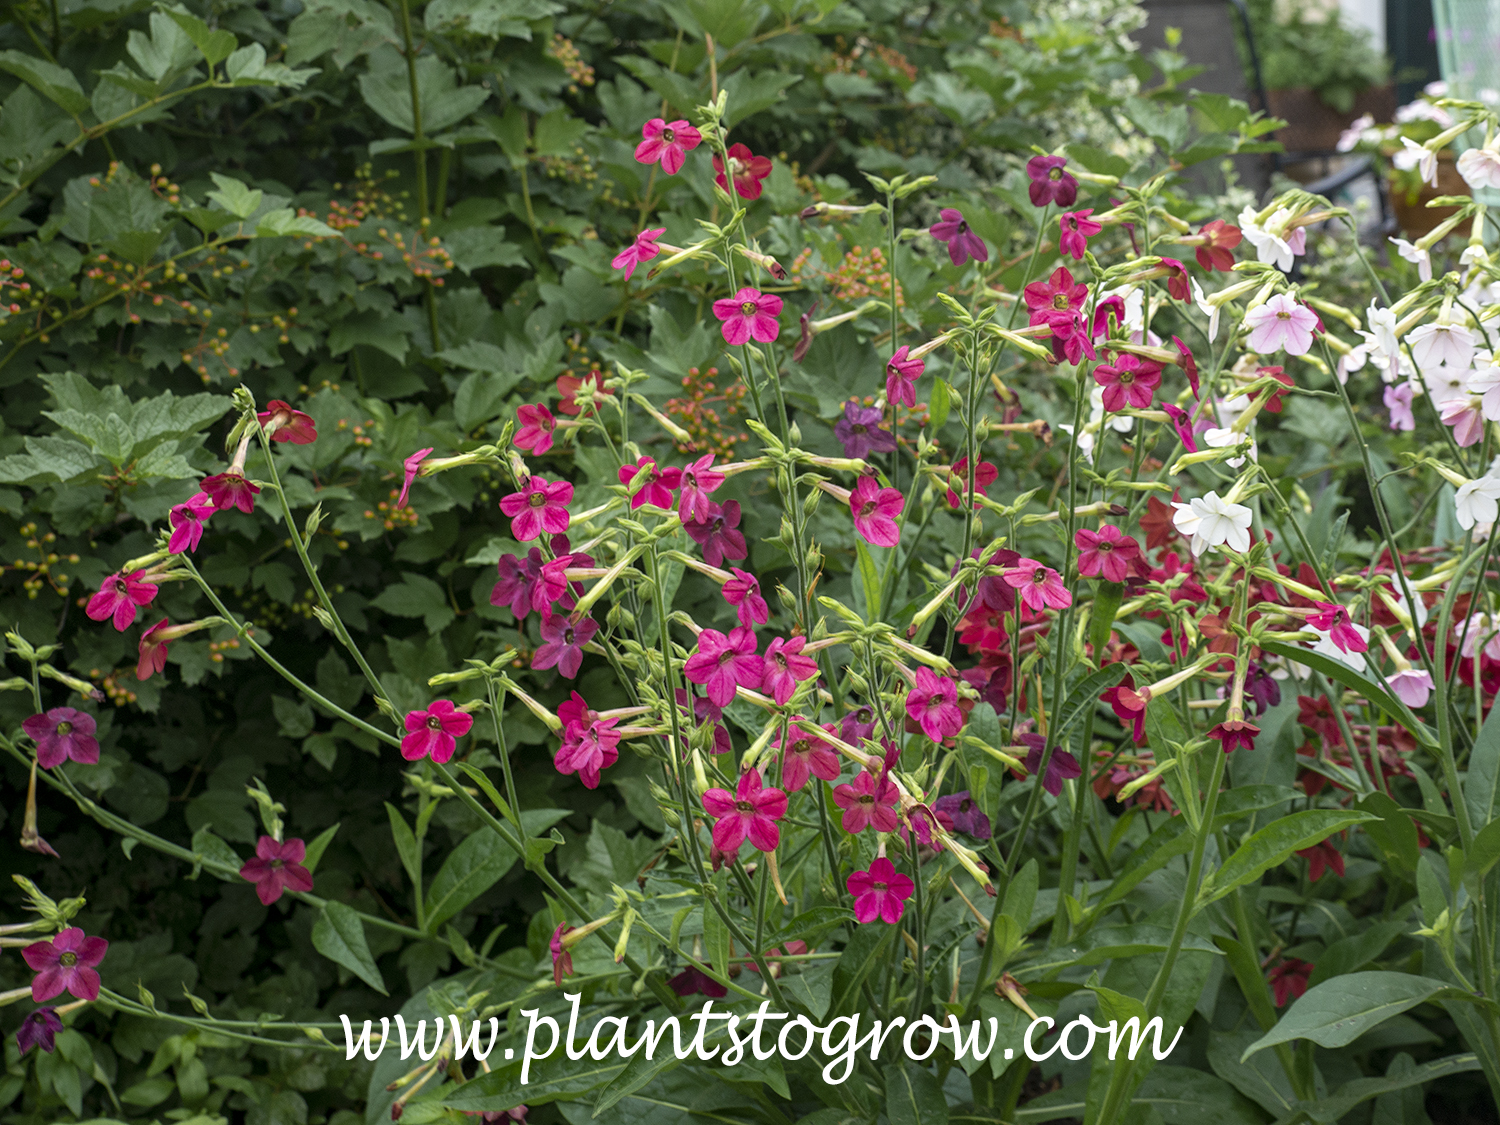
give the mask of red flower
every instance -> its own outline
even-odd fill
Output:
[[[1331,841],[1325,840],[1310,848],[1297,851],[1296,854],[1309,861],[1309,879],[1314,882],[1318,881],[1327,869],[1332,869],[1336,875],[1343,877],[1345,868],[1344,858]]]
[[[618,471],[618,481],[632,490],[629,507],[633,511],[648,503],[659,509],[670,511],[674,506],[673,491],[679,487],[682,471],[676,467],[658,468],[655,458],[648,455],[643,455],[633,464],[621,466]]]
[[[1103,577],[1107,582],[1124,583],[1132,566],[1140,557],[1139,545],[1134,538],[1126,535],[1117,527],[1105,524],[1096,532],[1082,527],[1075,534],[1075,544],[1080,552],[1078,561],[1079,573],[1086,577]]]
[[[890,860],[883,857],[874,860],[867,871],[854,871],[846,881],[847,889],[854,899],[854,908],[857,922],[864,924],[874,921],[877,917],[889,924],[899,922],[904,912],[904,901],[912,896],[915,885],[910,878],[896,870]]]
[[[248,480],[239,471],[231,470],[203,479],[200,484],[200,490],[209,496],[215,510],[222,511],[235,507],[245,514],[253,514],[254,496],[259,494],[260,488]]]
[[[105,956],[109,943],[101,937],[87,937],[82,929],[72,927],[61,930],[51,941],[40,941],[24,947],[21,952],[28,966],[37,974],[32,983],[33,1002],[41,1003],[67,991],[78,999],[93,1001],[99,997],[100,980],[95,968]]]
[[[748,147],[741,143],[736,143],[728,148],[727,152],[734,189],[742,198],[753,201],[759,198],[762,192],[762,182],[772,171],[772,161],[766,157],[753,155]],[[729,186],[724,173],[724,166],[720,156],[714,155],[712,163],[716,174],[715,183],[728,193]]]
[[[1311,963],[1288,957],[1267,973],[1268,982],[1272,985],[1276,1006],[1280,1007],[1301,996],[1306,992],[1310,976],[1315,966]]]
[[[661,118],[655,118],[647,122],[642,129],[643,140],[639,143],[635,151],[635,160],[648,165],[660,161],[663,171],[670,175],[676,174],[684,164],[686,152],[701,144],[701,133],[684,119],[668,123]]]
[[[412,762],[430,756],[435,762],[444,763],[451,758],[456,746],[456,740],[469,732],[473,724],[472,716],[457,709],[450,700],[440,699],[431,703],[427,709],[407,712],[404,723],[407,734],[402,740],[401,751],[403,758]]]
[[[432,446],[417,451],[405,459],[403,463],[403,485],[396,504],[397,509],[406,508],[410,487],[419,474],[421,464],[433,451]]]
[[[735,795],[721,788],[712,788],[703,793],[702,802],[708,814],[717,818],[713,828],[713,845],[728,856],[734,856],[747,837],[754,848],[764,852],[774,851],[779,842],[779,827],[775,822],[786,814],[788,803],[785,793],[776,788],[764,788],[759,770],[751,769],[740,775]]]
[[[1207,737],[1220,741],[1223,752],[1227,754],[1238,748],[1253,751],[1256,739],[1260,732],[1259,727],[1243,720],[1222,722],[1208,732]]]
[[[1103,388],[1102,404],[1107,411],[1119,411],[1127,408],[1146,409],[1151,405],[1155,390],[1161,383],[1162,370],[1160,365],[1127,352],[1117,355],[1113,365],[1099,364],[1093,372],[1094,381]]]
[[[592,381],[594,385],[594,396],[613,394],[604,387],[604,375],[597,369],[593,369],[586,378],[567,375],[559,376],[556,382],[556,388],[561,396],[561,401],[558,408],[559,413],[571,416],[578,416],[583,409],[576,400],[579,389],[587,382]],[[590,406],[591,411],[597,408]]]
[[[268,906],[277,901],[287,889],[302,892],[312,892],[313,880],[311,873],[302,865],[306,851],[304,841],[295,837],[278,843],[273,837],[263,835],[258,839],[255,856],[245,862],[240,871],[241,876],[256,885],[256,892],[262,904]]]
[[[1241,229],[1222,220],[1215,220],[1204,225],[1197,234],[1204,240],[1197,248],[1196,255],[1199,265],[1206,270],[1211,271],[1216,269],[1225,272],[1231,271],[1235,264],[1235,257],[1230,251],[1242,241]]]
[[[1025,287],[1023,294],[1028,309],[1031,313],[1030,322],[1033,326],[1043,323],[1050,323],[1056,315],[1068,319],[1067,314],[1082,309],[1087,295],[1087,285],[1076,284],[1070,271],[1065,267],[1059,267],[1044,281],[1032,282]]]
[[[1170,258],[1162,258],[1161,267],[1167,270],[1167,284],[1169,296],[1179,301],[1186,302],[1191,301],[1191,293],[1189,276],[1184,265],[1178,260]]]
[[[966,455],[952,465],[946,499],[950,508],[958,508],[960,504],[960,497],[956,489],[967,489],[968,473],[968,459]],[[988,487],[998,479],[998,470],[994,464],[987,462],[980,462],[975,469],[975,485],[979,492],[987,495]]]
[[[1295,382],[1292,376],[1288,374],[1279,366],[1259,367],[1256,371],[1257,376],[1268,376],[1272,377],[1282,384],[1287,389],[1275,390],[1267,401],[1264,410],[1268,413],[1280,413],[1283,408],[1283,401],[1289,389],[1295,386]]]
[[[1158,499],[1154,493],[1148,498],[1147,513],[1141,517],[1141,527],[1146,536],[1146,548],[1152,550],[1164,546],[1179,536],[1172,521],[1173,511],[1172,507]]]
[[[306,413],[293,409],[286,401],[272,400],[267,405],[267,410],[257,414],[257,419],[270,440],[277,442],[291,442],[295,444],[309,444],[317,439],[315,420]]]
[[[554,984],[561,985],[564,977],[572,974],[573,969],[570,951],[562,945],[562,937],[574,929],[565,923],[559,923],[549,941],[549,946],[553,960],[554,976]]]
[[[1174,335],[1172,339],[1178,350],[1178,363],[1188,380],[1195,399],[1199,396],[1200,390],[1199,374],[1195,360],[1191,352],[1182,340]]]
[[[153,583],[136,578],[134,572],[113,574],[104,580],[99,591],[90,598],[86,608],[86,614],[91,620],[100,621],[112,618],[114,627],[122,632],[134,622],[139,608],[148,604],[154,599],[159,588]]]
[[[1133,676],[1127,675],[1120,685],[1106,690],[1100,696],[1101,701],[1108,703],[1121,723],[1130,727],[1134,743],[1140,745],[1144,740],[1144,719],[1148,700],[1134,690]]]
[[[198,492],[185,503],[173,506],[168,514],[172,530],[168,545],[169,553],[176,554],[196,550],[200,543],[205,522],[215,510],[206,493]]]
[[[1299,711],[1298,722],[1317,733],[1328,746],[1343,746],[1343,739],[1332,704],[1326,695],[1315,697],[1299,695],[1298,700]]]
[[[520,426],[512,441],[517,448],[527,450],[538,456],[547,453],[554,443],[553,436],[557,423],[549,408],[540,404],[524,404],[517,409],[517,416]]]

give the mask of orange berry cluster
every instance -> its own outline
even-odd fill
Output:
[[[874,61],[888,70],[903,75],[908,82],[914,82],[918,75],[917,67],[900,52],[883,44],[875,43],[862,36],[857,39],[855,45],[846,51],[843,36],[836,38],[837,51],[833,55],[830,69],[837,73],[853,73],[863,77],[870,77],[868,65]]]
[[[831,271],[822,271],[823,279],[831,286],[834,299],[845,302],[854,302],[873,297],[886,297],[890,294],[891,278],[883,250],[877,246],[866,249],[856,246],[846,252],[842,261]],[[801,278],[811,254],[810,248],[804,248],[793,261],[789,271],[794,277]],[[896,288],[896,302],[898,307],[904,307],[904,293],[898,281]]]
[[[20,313],[22,306],[14,300],[14,296],[31,293],[30,282],[24,281],[25,271],[7,258],[0,258],[0,324],[10,315]],[[36,303],[33,298],[32,305]]]
[[[373,431],[376,426],[375,420],[367,419],[363,425],[357,424],[352,425],[352,433],[355,445],[362,447],[369,447],[373,445],[373,438],[365,431],[369,430]],[[337,425],[338,431],[351,430],[351,422],[346,419],[340,419]]]
[[[134,680],[134,670],[123,672],[119,670],[103,673],[97,669],[90,669],[89,678],[99,683],[100,688],[111,703],[118,708],[137,701],[137,695],[122,685],[121,678],[127,674]]]
[[[585,87],[595,85],[595,72],[593,67],[583,60],[575,44],[560,33],[555,33],[547,52],[562,64],[572,83],[569,87],[569,93],[578,95],[580,86]]]
[[[76,553],[63,557],[51,549],[57,537],[53,532],[40,533],[36,522],[28,522],[19,529],[22,535],[26,536],[25,547],[38,553],[38,559],[34,561],[20,558],[15,559],[10,567],[0,566],[0,572],[7,569],[29,574],[22,582],[28,598],[35,599],[46,585],[58,594],[65,597],[69,591],[69,575],[62,573],[53,573],[51,568],[64,561],[76,565],[81,559]]]
[[[223,653],[227,650],[234,650],[240,647],[239,637],[232,637],[222,641],[213,641],[209,643],[210,660],[215,663],[222,663],[225,658]]]
[[[732,459],[737,444],[748,440],[749,434],[727,423],[713,404],[723,404],[724,415],[731,419],[741,413],[746,389],[742,383],[731,380],[723,389],[717,385],[718,369],[710,366],[705,372],[694,366],[682,381],[685,396],[669,399],[665,404],[665,412],[677,421],[692,437],[691,444],[678,443],[679,452],[710,452],[722,459]]]
[[[396,507],[396,502],[399,498],[399,490],[393,488],[389,493],[389,499],[380,501],[374,509],[367,509],[364,514],[366,519],[379,519],[387,532],[398,527],[414,527],[419,521],[419,515],[413,506]]]

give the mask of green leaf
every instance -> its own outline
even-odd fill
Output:
[[[337,232],[320,221],[308,216],[299,216],[291,209],[278,209],[266,213],[259,219],[255,232],[256,237],[295,236],[293,237],[337,237]]]
[[[1435,734],[1411,712],[1406,705],[1389,694],[1376,683],[1357,672],[1345,663],[1309,649],[1279,641],[1266,640],[1261,646],[1264,650],[1312,668],[1368,699],[1389,714],[1399,717],[1404,725],[1426,746],[1437,749],[1438,744]]]
[[[211,872],[224,881],[235,881],[243,861],[228,843],[210,831],[210,826],[205,825],[194,832],[191,841],[191,848],[195,856],[205,863],[195,864],[195,876],[198,866],[207,866]]]
[[[264,193],[259,190],[251,189],[240,180],[212,171],[211,176],[219,190],[206,193],[208,199],[219,204],[224,210],[241,219],[247,219],[260,207]]]
[[[357,912],[342,903],[331,901],[326,903],[313,928],[312,941],[314,948],[324,956],[345,968],[383,995],[388,995],[379,969],[371,955],[366,941],[362,921]]]
[[[149,21],[150,37],[139,31],[131,31],[127,40],[127,51],[144,73],[161,86],[191,69],[200,56],[197,49],[183,30],[165,13],[158,11],[151,14]]]
[[[1465,860],[1465,874],[1482,879],[1500,859],[1500,819],[1488,824],[1475,835]]]
[[[1380,818],[1366,823],[1364,830],[1399,871],[1409,875],[1415,871],[1419,852],[1416,826],[1410,816],[1387,795],[1379,792],[1367,795],[1359,801],[1357,807]]]
[[[1399,920],[1378,922],[1329,945],[1319,957],[1309,982],[1312,986],[1339,976],[1357,971],[1380,956],[1392,941],[1408,932],[1410,924]]]
[[[427,930],[435,933],[447,921],[489,889],[513,867],[520,856],[498,834],[485,827],[469,836],[451,852],[433,880],[427,894]],[[568,816],[570,812],[560,809],[538,809],[522,812],[522,819],[528,835],[535,837]],[[395,826],[401,815],[388,807],[393,832],[399,850],[403,843]],[[416,842],[413,836],[411,843],[414,850]],[[408,858],[403,854],[403,864]]]
[[[22,81],[75,117],[90,110],[91,104],[73,73],[50,62],[13,50],[0,51],[0,68]]]
[[[237,39],[233,33],[225,30],[212,30],[202,21],[184,11],[167,8],[164,13],[176,23],[193,43],[210,67],[229,57],[237,48]]]
[[[1091,931],[1081,943],[1047,950],[1033,960],[1021,964],[1017,970],[1030,980],[1044,973],[1065,967],[1095,965],[1106,961],[1165,951],[1169,946],[1172,934],[1167,928],[1144,923],[1101,927]],[[1181,948],[1185,951],[1200,951],[1219,955],[1222,951],[1206,938],[1190,933],[1184,937]]]
[[[1476,830],[1500,818],[1500,709],[1492,708],[1476,740],[1470,756],[1465,784],[1465,797],[1472,823]]]
[[[1425,1002],[1459,1000],[1490,1003],[1466,991],[1439,980],[1401,972],[1371,971],[1346,974],[1313,986],[1289,1008],[1275,1027],[1247,1048],[1241,1057],[1242,1061],[1257,1052],[1280,1043],[1306,1038],[1327,1048],[1343,1047],[1383,1021]]]
[[[572,116],[565,107],[559,107],[538,118],[533,133],[533,145],[535,153],[540,156],[572,157],[577,144],[588,131],[589,126],[586,121]]]
[[[315,68],[304,68],[294,69],[280,63],[267,63],[265,49],[260,43],[252,43],[233,52],[225,63],[225,72],[235,87],[262,86],[299,88],[320,72]]]
[[[1012,919],[1023,936],[1029,932],[1039,884],[1039,867],[1035,858],[1029,860],[1011,880],[1007,886],[1001,915]]]
[[[879,574],[879,570],[870,552],[862,540],[856,540],[857,562],[856,580],[857,594],[864,604],[860,606],[866,619],[875,616],[880,608],[878,603],[883,601],[882,585]]]
[[[1408,1057],[1408,1068],[1401,1072],[1393,1065],[1387,1076],[1355,1079],[1344,1083],[1334,1094],[1311,1103],[1302,1103],[1298,1108],[1314,1122],[1330,1125],[1343,1119],[1359,1104],[1374,1097],[1422,1085],[1456,1074],[1480,1070],[1483,1065],[1475,1054],[1453,1055],[1411,1068]]]
[[[886,1115],[890,1125],[948,1125],[949,1118],[946,1100],[936,1076],[920,1065],[909,1060],[886,1070]]]
[[[1118,684],[1127,670],[1123,663],[1114,663],[1091,673],[1078,683],[1069,694],[1057,719],[1055,741],[1060,744],[1064,742],[1067,734],[1080,717],[1095,706],[1101,693]]]
[[[574,1101],[608,1083],[624,1070],[626,1064],[613,1058],[595,1062],[591,1058],[580,1061],[569,1060],[560,1046],[545,1059],[533,1062],[526,1085],[520,1083],[522,1060],[503,1063],[457,1087],[449,1087],[442,1105],[468,1113],[500,1111],[524,1104],[529,1106],[558,1101]]]
[[[416,68],[424,134],[430,137],[456,124],[482,105],[489,98],[489,90],[478,86],[459,87],[453,70],[435,56],[428,54],[417,59]],[[411,89],[406,62],[393,48],[383,47],[370,54],[370,70],[358,79],[359,89],[367,105],[391,125],[409,134],[415,134],[415,119],[412,108]]]
[[[1091,611],[1089,638],[1097,660],[1107,647],[1116,614],[1123,600],[1124,584],[1099,580],[1095,582],[1096,592]]]
[[[783,927],[776,931],[767,939],[766,948],[784,947],[786,943],[796,940],[806,941],[811,948],[820,938],[835,927],[853,919],[852,911],[843,907],[818,906],[797,915]]]
[[[1376,819],[1372,814],[1354,811],[1317,809],[1300,812],[1281,818],[1252,835],[1204,882],[1198,893],[1196,910],[1218,900],[1236,888],[1257,880],[1265,871],[1286,861],[1294,852],[1310,848],[1340,830]]]
[[[303,865],[311,875],[315,871],[325,851],[339,830],[340,824],[335,823],[306,845],[306,855]]]
[[[449,603],[446,590],[431,578],[415,572],[405,572],[401,583],[388,586],[370,602],[375,607],[400,617],[421,617],[429,632],[439,632],[455,619],[456,615]]]
[[[1066,151],[1069,159],[1075,161],[1089,171],[1101,175],[1124,176],[1130,172],[1130,164],[1125,158],[1108,153],[1103,150],[1087,145],[1069,143]]]
[[[702,909],[705,956],[708,966],[718,974],[727,976],[731,942],[729,931],[719,913],[712,904],[705,900]]]

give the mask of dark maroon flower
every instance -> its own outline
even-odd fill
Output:
[[[38,764],[43,768],[50,769],[69,759],[84,764],[97,763],[99,756],[99,745],[95,736],[96,722],[90,714],[67,707],[59,707],[26,719],[22,725],[23,730],[36,742]]]
[[[1055,797],[1060,793],[1063,781],[1079,777],[1082,771],[1077,759],[1069,752],[1058,747],[1054,747],[1042,784],[1046,792]],[[1016,737],[1030,748],[1025,763],[1029,774],[1035,775],[1040,768],[1045,748],[1046,739],[1038,734],[1021,734]]]
[[[970,229],[961,212],[951,208],[940,209],[940,220],[930,228],[930,234],[939,241],[947,244],[951,262],[955,266],[962,266],[971,258],[978,262],[985,262],[988,258],[987,248],[982,239]]]
[[[1065,207],[1071,207],[1077,199],[1078,189],[1077,180],[1065,170],[1067,162],[1065,157],[1049,155],[1031,157],[1026,166],[1027,173],[1030,178],[1029,193],[1032,204],[1039,207],[1052,203]]]
[[[1345,870],[1344,857],[1330,840],[1325,840],[1310,848],[1299,850],[1295,854],[1309,861],[1309,879],[1316,883],[1327,870],[1331,870],[1342,878]]]
[[[895,437],[887,430],[879,428],[884,416],[883,411],[876,407],[863,407],[855,400],[849,400],[844,407],[844,416],[836,424],[834,430],[835,436],[843,445],[846,458],[865,458],[872,452],[889,453],[896,449]]]
[[[541,550],[533,546],[524,560],[510,553],[502,556],[497,563],[498,580],[492,590],[489,602],[496,607],[508,607],[518,620],[524,620],[532,609],[548,614],[559,601],[566,610],[574,605],[563,573],[569,565],[588,565],[574,560],[572,555],[563,555],[544,563]]]
[[[1256,662],[1252,661],[1248,665],[1244,691],[1246,699],[1254,703],[1256,715],[1263,715],[1269,710],[1279,705],[1281,701],[1281,692],[1278,682]]]
[[[590,617],[586,617],[574,624],[567,616],[544,613],[540,629],[543,644],[534,653],[531,668],[536,671],[556,667],[563,676],[570,679],[576,677],[582,662],[583,648],[597,632],[599,625]]]
[[[730,500],[721,505],[712,501],[707,519],[683,524],[684,530],[702,548],[704,560],[711,566],[720,566],[725,559],[737,560],[746,558],[748,553],[745,537],[738,529],[741,518],[741,507],[738,501]]]
[[[690,966],[668,981],[668,985],[677,995],[684,997],[700,993],[707,997],[717,999],[727,995],[727,988],[694,966]]]
[[[1314,964],[1289,957],[1267,972],[1267,980],[1272,986],[1276,1007],[1284,1006],[1290,1001],[1298,998],[1306,992]]]
[[[53,1053],[55,1046],[55,1036],[64,1026],[52,1007],[42,1007],[34,1010],[26,1016],[16,1034],[16,1039],[20,1052],[23,1056],[35,1046],[48,1053]]]
[[[241,876],[254,884],[261,903],[268,906],[277,901],[287,889],[302,892],[311,892],[313,888],[313,877],[303,864],[306,853],[304,841],[295,837],[279,842],[272,837],[263,835],[258,840],[255,856],[245,862],[240,871]]]
[[[979,807],[978,802],[972,798],[970,792],[966,790],[939,798],[935,803],[934,810],[940,817],[945,815],[951,818],[953,829],[979,840],[988,840],[992,833],[990,819]]]
[[[1189,348],[1179,337],[1174,335],[1172,339],[1178,350],[1179,355],[1178,362],[1188,380],[1195,399],[1199,397],[1200,391],[1200,380],[1196,362]]]
[[[1256,725],[1242,720],[1223,721],[1208,732],[1206,737],[1220,741],[1223,752],[1227,754],[1237,749],[1253,750],[1256,738],[1260,732]]]
[[[1241,229],[1222,220],[1213,220],[1202,227],[1196,236],[1204,240],[1196,249],[1197,261],[1202,268],[1209,271],[1217,270],[1228,272],[1234,269],[1235,259],[1231,251],[1243,238]]]

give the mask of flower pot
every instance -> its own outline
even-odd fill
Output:
[[[1449,153],[1442,153],[1438,160],[1437,188],[1424,183],[1419,194],[1413,199],[1393,185],[1391,195],[1395,219],[1405,238],[1414,240],[1428,233],[1459,209],[1455,207],[1428,208],[1427,202],[1440,196],[1470,195],[1470,189],[1457,170],[1455,157]]]
[[[1282,143],[1288,154],[1331,153],[1335,151],[1340,135],[1358,117],[1368,113],[1377,121],[1389,121],[1395,113],[1394,86],[1387,84],[1362,91],[1356,98],[1354,105],[1348,113],[1342,113],[1323,103],[1311,88],[1272,89],[1266,92],[1270,115],[1284,119],[1289,123],[1274,134],[1274,138]]]

